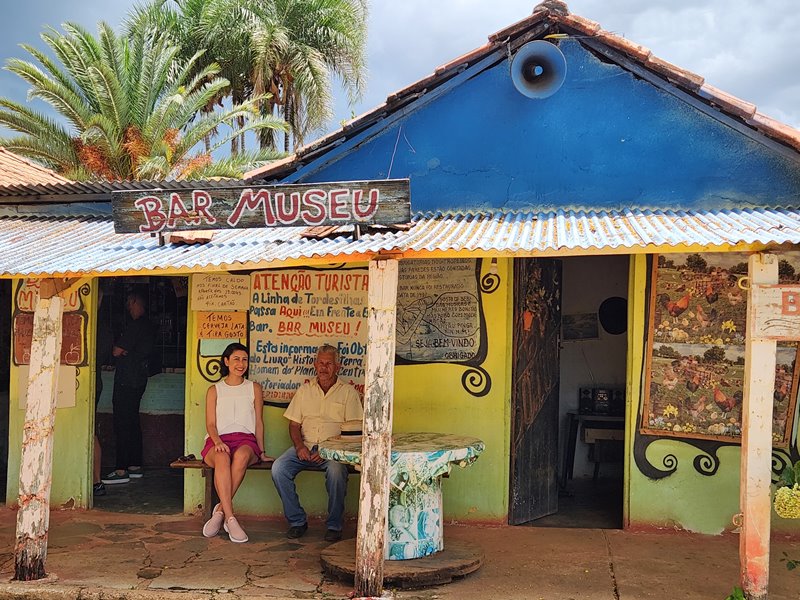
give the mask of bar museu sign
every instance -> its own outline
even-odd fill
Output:
[[[360,224],[396,224],[410,222],[410,200],[409,179],[366,181],[250,187],[230,187],[165,190],[160,189],[112,192],[112,210],[116,233],[154,233],[195,230]]]

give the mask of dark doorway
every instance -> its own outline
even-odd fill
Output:
[[[148,363],[150,375],[140,408],[142,435],[144,476],[125,483],[106,484],[106,495],[94,497],[94,506],[99,509],[123,512],[161,514],[175,514],[183,511],[183,475],[181,470],[171,470],[168,465],[184,452],[184,405],[188,277],[109,277],[100,280],[103,298],[98,315],[98,327],[110,331],[112,340],[117,340],[125,328],[129,317],[125,301],[132,291],[143,297],[147,304],[146,317],[156,326],[156,336]],[[114,359],[110,358],[105,365],[101,365],[103,388],[96,415],[96,429],[102,450],[101,473],[104,477],[115,468],[115,442],[113,419]]]

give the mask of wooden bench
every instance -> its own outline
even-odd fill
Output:
[[[197,459],[192,454],[188,457],[182,457],[170,463],[170,467],[182,469],[201,469],[204,480],[203,518],[206,519],[210,518],[213,507],[218,501],[213,481],[213,469],[201,460]],[[249,466],[247,470],[271,470],[274,460],[272,459],[268,461],[258,462]],[[359,472],[351,465],[347,465],[348,472],[352,474]],[[308,469],[308,471],[315,471],[322,472],[322,469]]]

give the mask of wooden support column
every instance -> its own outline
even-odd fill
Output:
[[[15,554],[15,579],[25,581],[40,579],[46,576],[45,567],[49,521],[49,505],[52,477],[53,432],[55,419],[57,384],[62,336],[62,313],[64,302],[59,296],[46,297],[48,293],[44,284],[40,290],[40,296],[35,309],[26,408],[19,477],[19,491]]]
[[[740,538],[740,563],[742,588],[748,600],[766,600],[769,574],[769,559],[771,500],[772,415],[776,360],[776,340],[756,336],[756,315],[762,300],[754,286],[778,283],[778,257],[770,254],[754,254],[749,257],[749,282],[743,402],[740,489],[740,507],[743,516]]]
[[[370,261],[368,299],[369,309],[367,355],[365,382],[364,413],[359,515],[356,544],[355,571],[355,596],[361,598],[380,596],[383,592],[384,550],[389,494],[395,345],[396,305],[399,261],[392,259]]]

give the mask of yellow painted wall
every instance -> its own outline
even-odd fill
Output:
[[[90,279],[82,279],[70,289],[81,289],[80,297],[88,314],[87,327],[88,343],[85,348],[91,364],[77,368],[75,407],[57,408],[54,434],[53,471],[50,503],[53,508],[61,506],[87,508],[91,506],[92,496],[91,458],[93,443],[94,404],[94,381],[92,363],[95,353],[94,346],[96,322],[90,317],[95,314],[95,306],[97,294],[96,287]],[[9,411],[9,445],[7,491],[7,505],[16,507],[19,494],[18,484],[25,411],[19,405],[18,369],[12,362],[11,371]],[[13,280],[13,289],[15,292],[20,280]],[[15,309],[16,297],[13,301]]]
[[[511,282],[510,261],[500,260],[498,266],[501,285],[494,293],[481,296],[488,334],[488,354],[483,366],[493,379],[489,394],[479,398],[471,395],[460,384],[465,367],[446,364],[399,366],[395,370],[394,432],[436,431],[480,437],[488,448],[475,464],[464,469],[454,467],[451,477],[443,482],[445,520],[506,521],[508,501],[509,387],[511,357],[510,338]],[[198,343],[196,325],[190,304],[188,323],[190,340],[196,340],[187,348],[186,425],[186,452],[199,456],[205,435],[204,400],[209,383],[201,375],[197,366]],[[245,513],[282,516],[282,508],[268,472],[249,472],[235,499],[236,510]],[[298,492],[305,509],[312,515],[321,516],[326,513],[328,501],[321,473],[301,473],[298,477]],[[276,457],[289,446],[288,425],[281,408],[264,407],[267,453]],[[199,473],[186,471],[184,511],[195,512],[203,500],[203,481]],[[347,515],[356,516],[358,507],[359,478],[351,475],[347,500]],[[484,273],[489,269],[489,261],[484,262]]]

